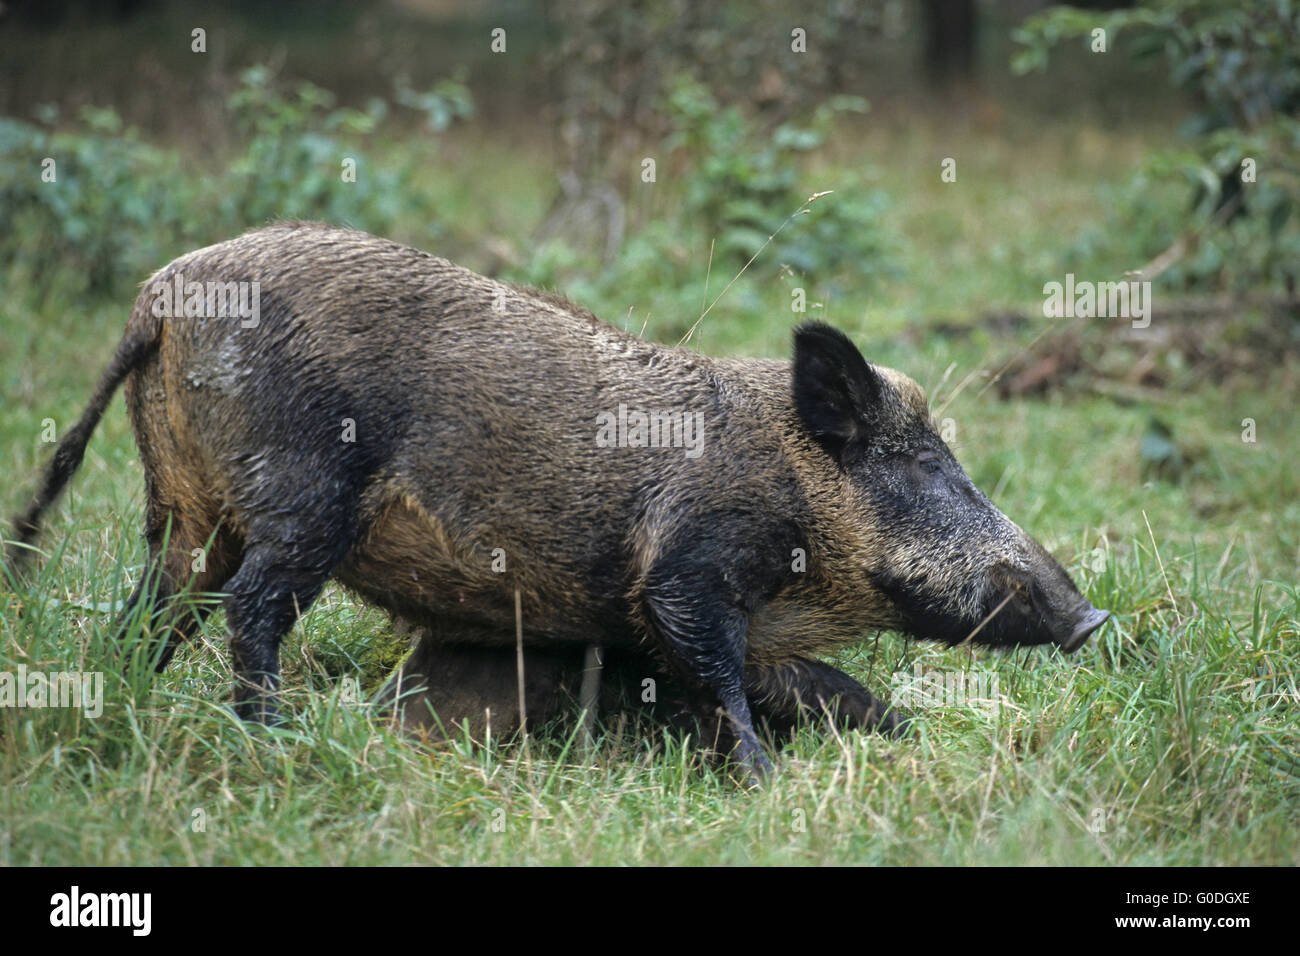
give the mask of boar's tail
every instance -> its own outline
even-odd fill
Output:
[[[87,443],[118,387],[129,374],[153,353],[158,343],[158,327],[148,328],[131,328],[121,341],[109,365],[102,375],[90,401],[76,424],[65,433],[45,471],[41,486],[27,508],[13,519],[13,537],[5,545],[5,561],[16,574],[35,550],[31,546],[39,534],[42,515],[56,500],[82,461]]]

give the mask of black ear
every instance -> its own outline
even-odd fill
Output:
[[[822,323],[810,322],[797,327],[794,336],[793,392],[796,410],[808,430],[837,461],[841,461],[847,445],[868,441],[879,409],[885,384],[877,372],[868,364],[848,337],[836,329]]]

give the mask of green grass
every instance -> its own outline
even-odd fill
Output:
[[[1082,140],[1057,129],[1018,133],[1012,146],[937,119],[843,144],[809,184],[853,176],[863,148],[870,148],[876,181],[891,190],[900,275],[874,294],[840,292],[822,311],[859,341],[871,359],[913,374],[957,425],[957,455],[998,505],[1063,559],[1090,599],[1115,617],[1076,657],[1036,648],[1007,654],[941,649],[885,634],[841,655],[839,663],[877,692],[896,690],[917,670],[977,677],[997,702],[915,708],[918,736],[903,742],[805,729],[777,758],[778,773],[762,791],[746,791],[727,772],[702,764],[691,741],[607,730],[589,755],[559,737],[418,749],[347,698],[345,677],[372,691],[390,665],[393,639],[385,616],[331,589],[303,619],[282,648],[289,722],[282,731],[249,733],[228,711],[231,678],[220,613],[160,679],[120,672],[108,643],[111,616],[93,608],[120,600],[140,571],[142,480],[121,401],[113,405],[42,542],[51,556],[39,574],[0,604],[0,670],[78,670],[105,674],[105,712],[93,720],[72,709],[0,709],[0,864],[714,863],[1221,864],[1300,862],[1300,636],[1297,369],[1282,365],[1220,383],[1188,371],[1163,397],[1130,405],[1086,393],[1001,402],[983,383],[1041,327],[1016,338],[928,334],[931,319],[969,322],[986,311],[1010,308],[1035,316],[1042,283],[1070,271],[1107,279],[1145,250],[1114,243],[1090,259],[1071,259],[1075,228],[1102,222],[1133,161],[1165,131],[1090,133]],[[130,303],[39,300],[17,289],[0,300],[4,513],[26,500],[49,448],[39,442],[43,418],[65,428],[80,410],[119,333]],[[483,154],[470,139],[450,146],[438,182],[461,235],[514,228],[522,248],[531,224],[508,210],[544,211],[550,173],[531,155]],[[715,354],[785,354],[790,325],[788,282],[754,271],[706,319],[701,347]],[[1153,413],[1171,421],[1181,443],[1199,453],[1177,484],[1145,478],[1139,441]],[[641,285],[589,304],[613,322],[653,311],[658,289]],[[938,158],[959,156],[959,183],[939,183]],[[1259,442],[1240,441],[1241,418],[1258,421]],[[708,251],[688,250],[702,287]],[[486,161],[497,189],[471,186]],[[715,294],[731,276],[712,276]]]

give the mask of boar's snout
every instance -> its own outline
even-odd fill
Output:
[[[1022,538],[1030,553],[1028,566],[1014,569],[1004,566],[995,570],[993,593],[999,609],[994,615],[990,642],[1000,644],[1056,644],[1067,654],[1078,650],[1109,617],[1109,612],[1095,607],[1079,591],[1065,571],[1041,546],[1026,537]]]
[[[1095,607],[1085,599],[1079,611],[1073,628],[1065,639],[1058,641],[1059,645],[1064,653],[1072,653],[1081,647],[1092,633],[1102,626],[1110,616],[1109,612]]]

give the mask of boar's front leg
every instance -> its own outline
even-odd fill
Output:
[[[724,568],[682,546],[656,561],[644,579],[643,600],[651,630],[670,667],[684,679],[700,717],[708,724],[711,710],[720,712],[735,737],[733,755],[756,783],[772,769],[754,730],[745,688],[745,665],[749,609],[741,606],[737,595],[746,593],[746,574]]]
[[[789,735],[800,722],[827,720],[840,727],[861,730],[876,730],[895,738],[902,738],[908,731],[908,723],[886,703],[877,699],[854,679],[824,662],[797,657],[780,664],[750,668],[747,674],[746,689],[756,717],[777,737]]]

